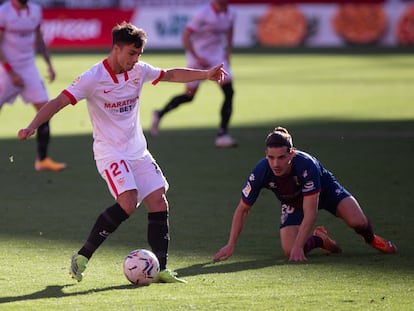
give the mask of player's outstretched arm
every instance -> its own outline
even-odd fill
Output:
[[[18,140],[23,140],[28,138],[33,135],[38,127],[51,119],[53,115],[66,106],[71,102],[68,97],[62,93],[57,97],[50,101],[40,109],[30,124],[25,128],[19,130],[18,135]]]
[[[209,80],[216,81],[220,83],[225,77],[227,73],[223,68],[223,63],[208,70],[201,70],[189,68],[178,68],[168,69],[165,74],[161,80],[171,82],[180,82],[184,83],[189,82],[196,80]]]
[[[214,262],[227,259],[231,257],[234,251],[235,246],[239,236],[243,228],[248,215],[250,210],[252,206],[248,205],[241,199],[234,213],[230,233],[229,240],[227,244],[219,250],[213,258]]]

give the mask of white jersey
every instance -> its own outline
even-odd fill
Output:
[[[1,47],[6,58],[12,67],[19,67],[28,62],[34,62],[35,56],[35,46],[34,48],[36,28],[39,28],[42,20],[42,8],[37,4],[29,2],[27,3],[28,7],[20,10],[13,6],[12,2],[6,2],[0,6],[0,28],[4,33],[3,43]]]
[[[195,51],[199,56],[209,61],[211,66],[213,66],[224,61],[225,55],[225,50],[227,46],[227,34],[232,29],[235,19],[235,10],[230,5],[225,12],[217,12],[211,3],[201,7],[186,26],[186,27],[191,33],[190,41],[191,40]],[[187,51],[186,53],[188,59],[192,59],[192,54]]]
[[[93,147],[95,159],[99,160],[118,155],[122,155],[126,160],[142,158],[147,152],[147,145],[139,118],[140,111],[139,102],[140,95],[144,82],[151,81],[153,85],[157,84],[164,74],[164,70],[152,66],[144,62],[137,62],[132,70],[119,74],[114,73],[106,60],[93,66],[77,78],[72,84],[62,92],[70,98],[72,104],[76,104],[79,100],[86,99],[89,114],[93,129],[94,146]]]

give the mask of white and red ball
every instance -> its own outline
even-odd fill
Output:
[[[124,261],[123,266],[124,273],[126,277],[132,284],[139,285],[148,285],[156,279],[160,270],[159,262],[155,254],[148,250],[144,249],[137,249],[132,251],[126,256]]]

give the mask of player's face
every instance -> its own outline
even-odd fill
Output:
[[[226,8],[228,4],[228,0],[215,0],[214,2],[221,8]]]
[[[119,65],[122,69],[124,71],[130,71],[139,60],[140,57],[143,52],[143,47],[139,48],[136,48],[133,43],[132,45],[128,45],[118,46],[118,53],[117,60]]]
[[[282,146],[284,147],[276,147],[266,148],[266,157],[271,168],[273,172],[276,176],[283,176],[289,173],[291,169],[292,161],[293,156],[294,157],[294,150],[289,151],[288,147]]]
[[[23,8],[22,7],[26,6],[26,5],[28,1],[29,0],[13,0],[15,1],[11,1],[19,8]]]

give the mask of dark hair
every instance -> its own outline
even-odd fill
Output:
[[[279,126],[280,127],[276,127],[273,131],[268,134],[265,141],[266,147],[281,147],[285,146],[289,148],[289,149],[293,148],[293,145],[292,138],[288,131],[284,128]]]
[[[112,45],[119,45],[121,46],[125,44],[127,45],[134,44],[135,48],[140,48],[144,46],[146,42],[147,38],[146,32],[142,29],[141,29],[130,23],[124,21],[120,24],[116,25],[112,30]]]

